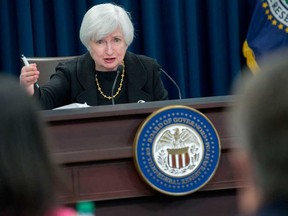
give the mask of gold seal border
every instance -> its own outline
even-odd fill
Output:
[[[159,109],[151,113],[141,124],[138,129],[134,138],[133,147],[133,156],[134,166],[136,167],[138,174],[140,174],[141,179],[147,184],[155,190],[163,194],[177,196],[181,196],[190,194],[195,192],[199,190],[205,186],[212,178],[215,174],[218,168],[220,162],[221,150],[221,145],[219,136],[217,131],[214,125],[206,115],[205,115],[201,112],[191,107],[183,105],[170,105]],[[164,111],[175,109],[177,109],[178,108],[187,109],[189,110],[197,113],[207,120],[207,121],[211,126],[214,130],[215,133],[217,137],[219,151],[218,156],[218,160],[214,170],[207,180],[200,186],[196,188],[193,190],[181,193],[173,193],[163,190],[160,189],[150,182],[145,176],[140,168],[139,163],[138,164],[139,159],[137,157],[137,144],[139,140],[140,135],[145,127],[153,117]]]

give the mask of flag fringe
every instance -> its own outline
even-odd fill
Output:
[[[260,68],[257,63],[255,57],[253,50],[249,47],[247,40],[246,39],[243,45],[243,54],[246,59],[246,62],[250,70],[255,74],[259,72],[260,70]]]

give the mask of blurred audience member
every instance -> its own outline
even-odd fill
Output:
[[[235,133],[239,138],[235,144],[235,150],[234,154],[231,158],[234,165],[236,173],[242,178],[246,180],[247,186],[239,190],[239,207],[243,215],[272,216],[280,216],[288,215],[288,173],[287,169],[288,161],[288,66],[288,52],[282,52],[273,55],[263,61],[261,65],[261,72],[255,76],[246,77],[237,83],[235,90],[237,101],[234,107],[232,118],[232,123]]]
[[[57,167],[52,162],[46,144],[46,138],[44,130],[44,126],[37,112],[38,108],[34,102],[32,97],[28,96],[27,92],[19,87],[19,82],[11,78],[0,76],[0,100],[2,104],[0,107],[0,215],[7,216],[68,216],[76,215],[72,209],[58,207],[55,193],[60,185],[60,178],[58,174]]]

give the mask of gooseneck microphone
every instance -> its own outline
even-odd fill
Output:
[[[123,66],[121,63],[117,68],[117,73],[113,83],[111,91],[111,95],[112,99],[111,98],[112,102],[112,105],[116,104],[115,103],[114,97],[113,97],[115,89],[115,86],[119,75],[123,70]]]
[[[169,76],[167,72],[165,72],[161,67],[160,69],[170,80],[176,87],[178,91],[179,99],[182,99],[181,93],[180,89],[178,85],[173,79],[171,76]]]

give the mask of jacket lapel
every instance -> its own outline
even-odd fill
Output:
[[[84,90],[77,97],[77,101],[80,103],[85,103],[85,101],[88,105],[93,106],[98,105],[97,94],[97,89],[95,81],[95,64],[92,58],[91,57],[89,52],[87,52],[87,53],[80,57],[77,64],[77,76],[79,81],[81,85]]]
[[[144,86],[147,81],[147,72],[143,65],[134,53],[127,52],[124,59],[125,63],[125,71],[127,79],[127,86],[129,103],[136,103],[140,100],[147,101],[151,101],[151,97],[149,94],[142,90]],[[77,97],[77,101],[80,103],[86,103],[91,106],[94,106],[98,105],[97,94],[97,89],[95,79],[95,64],[88,51],[87,53],[80,57],[77,64],[77,76],[80,83],[83,88],[83,92],[80,93]]]
[[[138,100],[151,101],[151,96],[144,91],[142,90],[144,86],[147,81],[147,73],[143,65],[137,57],[136,55],[129,52],[127,52],[124,60],[125,62],[125,68],[127,79],[127,85],[129,102],[132,103],[140,101]]]

